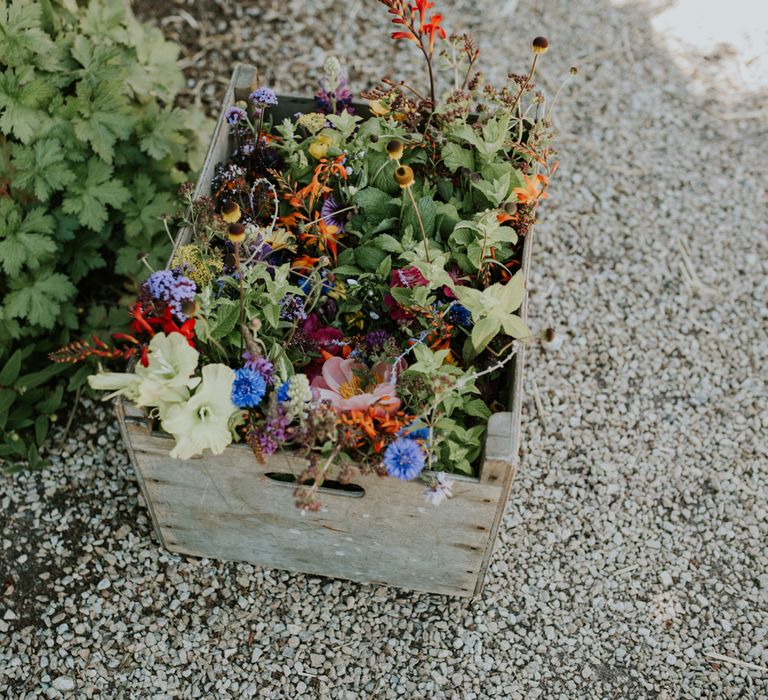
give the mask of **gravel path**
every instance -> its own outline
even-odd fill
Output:
[[[541,70],[541,84],[550,90],[575,62],[581,77],[564,94],[559,113],[562,141],[561,171],[537,232],[531,315],[541,326],[556,325],[564,341],[560,351],[532,351],[524,412],[524,459],[484,594],[470,602],[179,557],[158,548],[113,421],[101,406],[86,404],[86,418],[45,472],[9,478],[0,497],[0,697],[204,698],[762,698],[768,697],[768,472],[766,358],[768,351],[765,148],[766,122],[733,119],[734,95],[694,97],[637,5],[617,6],[585,0],[520,3],[515,15],[502,15],[516,3],[492,3],[499,11],[472,12],[473,2],[442,2],[448,22],[462,16],[480,37],[487,66],[525,68],[530,35],[546,34],[553,46]],[[166,4],[165,31],[182,34],[194,60],[190,90],[210,102],[223,91],[228,56],[260,63],[268,80],[281,89],[307,90],[306,74],[334,43],[354,50],[355,72],[371,74],[397,60],[390,46],[362,32],[370,2],[227,2],[221,15],[213,3]]]

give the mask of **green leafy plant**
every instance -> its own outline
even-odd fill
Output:
[[[0,6],[0,362],[5,362],[0,381],[0,458],[28,459],[33,465],[39,461],[37,445],[47,434],[47,415],[58,409],[62,399],[60,370],[38,372],[48,351],[70,339],[70,334],[108,327],[115,316],[103,309],[121,295],[121,286],[133,287],[146,269],[139,258],[146,254],[150,265],[161,265],[164,248],[157,243],[166,236],[163,215],[174,214],[176,190],[200,162],[206,121],[199,111],[179,109],[172,104],[184,80],[176,61],[179,48],[164,39],[159,29],[138,22],[122,0],[94,0],[82,7],[72,0],[52,1],[13,0]],[[70,376],[70,388],[78,383],[82,374]]]

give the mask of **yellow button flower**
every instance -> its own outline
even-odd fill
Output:
[[[333,140],[328,134],[320,133],[313,141],[309,147],[309,152],[315,159],[319,160],[325,157],[330,146],[333,146]]]

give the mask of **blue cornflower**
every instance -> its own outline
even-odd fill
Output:
[[[429,427],[425,426],[420,428],[408,431],[402,436],[409,439],[414,440],[428,440],[429,436]],[[408,429],[403,429],[402,433]]]
[[[245,368],[241,368],[236,371],[231,394],[232,402],[239,408],[252,408],[258,405],[266,392],[266,382],[263,376],[259,373],[251,369]]]
[[[226,121],[231,125],[235,125],[240,121],[246,119],[246,114],[244,110],[239,107],[235,106],[231,106],[226,110],[225,115]]]
[[[264,105],[275,106],[279,103],[273,90],[265,87],[261,87],[250,93],[249,98],[252,102]]]
[[[289,395],[290,381],[284,381],[277,390],[277,399],[279,403],[283,403],[289,400]]]
[[[469,327],[473,325],[471,312],[467,308],[460,304],[454,303],[449,312],[448,317],[451,322],[464,327]]]
[[[383,462],[389,475],[404,480],[413,480],[420,474],[425,465],[425,454],[418,442],[401,436],[388,445],[384,454]]]
[[[186,301],[193,301],[197,290],[195,282],[176,271],[170,270],[161,270],[151,274],[145,284],[147,290],[153,299],[167,303],[174,315],[183,322],[188,317],[182,313],[182,304]]]

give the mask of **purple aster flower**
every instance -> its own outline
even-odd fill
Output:
[[[341,211],[347,209],[346,205],[337,202],[332,193],[325,200],[321,208],[321,216],[327,224],[338,227],[339,233],[343,233],[348,219],[349,211]]]
[[[226,121],[231,125],[235,125],[241,121],[246,119],[246,114],[243,109],[235,106],[231,106],[226,110],[225,115]]]
[[[383,462],[389,475],[404,480],[413,480],[420,474],[424,467],[426,458],[424,450],[418,442],[405,438],[401,436],[388,445],[384,454]]]
[[[266,382],[261,374],[251,369],[245,368],[241,368],[236,371],[231,394],[232,403],[239,408],[251,408],[255,407],[260,403],[266,392]]]
[[[293,321],[294,320],[302,321],[306,319],[307,315],[304,305],[304,301],[300,296],[293,294],[288,294],[281,300],[280,304],[281,308],[280,313],[280,318]]]
[[[273,90],[265,87],[261,87],[250,93],[249,100],[254,103],[264,105],[275,106],[279,103]]]
[[[453,496],[452,488],[455,482],[448,478],[444,472],[438,472],[435,476],[430,485],[429,484],[423,493],[427,502],[435,506],[441,505],[442,501]]]
[[[156,300],[165,302],[170,308],[173,314],[181,321],[187,321],[187,316],[182,311],[182,304],[187,301],[193,301],[197,290],[196,283],[176,270],[161,270],[151,274],[144,284],[151,297]]]

